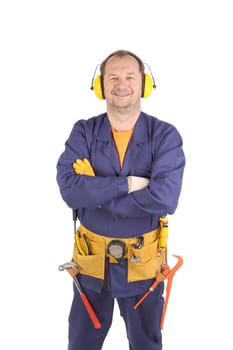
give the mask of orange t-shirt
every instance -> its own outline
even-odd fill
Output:
[[[118,153],[120,163],[121,167],[122,167],[126,150],[130,139],[133,133],[133,130],[125,131],[117,131],[113,129],[112,130],[113,136],[116,146]]]

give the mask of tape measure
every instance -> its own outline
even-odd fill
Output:
[[[115,258],[118,262],[118,263],[122,263],[124,257],[126,252],[126,248],[125,243],[119,240],[112,240],[108,245],[107,250],[108,254]]]

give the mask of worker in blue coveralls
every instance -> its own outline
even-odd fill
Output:
[[[161,268],[162,263],[159,252],[159,220],[161,216],[173,214],[177,207],[181,191],[185,160],[182,138],[176,127],[153,116],[147,114],[141,110],[141,99],[149,96],[155,87],[153,75],[145,73],[146,67],[142,60],[134,53],[124,50],[119,50],[110,54],[99,67],[100,72],[93,77],[92,88],[98,98],[106,101],[106,112],[88,119],[81,119],[75,123],[65,144],[65,148],[57,161],[57,180],[61,195],[66,204],[76,212],[80,224],[76,233],[72,260],[79,266],[78,280],[92,305],[101,323],[101,328],[96,329],[93,325],[77,290],[74,285],[74,294],[69,317],[68,350],[100,350],[112,324],[114,301],[118,302],[120,313],[125,323],[130,350],[162,350],[162,337],[160,324],[164,302],[164,281],[161,282],[135,311],[132,307],[148,289],[155,279],[156,274]]]

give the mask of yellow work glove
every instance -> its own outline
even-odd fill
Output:
[[[84,175],[95,176],[95,175],[94,171],[88,159],[84,158],[83,160],[79,159],[76,160],[73,164],[73,168],[76,174]]]

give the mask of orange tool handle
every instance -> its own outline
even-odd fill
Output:
[[[133,309],[134,310],[136,310],[139,306],[146,298],[147,296],[153,292],[160,282],[167,278],[168,273],[169,275],[170,269],[167,265],[166,268],[165,266],[162,272],[163,277],[164,275],[164,279],[160,280],[156,279],[155,280],[150,287],[138,301],[138,302],[134,304]]]
[[[144,294],[138,301],[138,302],[134,304],[133,309],[134,310],[136,310],[139,306],[147,297],[150,293],[154,291],[154,290],[160,282],[160,281],[155,280],[155,281],[149,289]]]
[[[163,309],[160,326],[162,330],[164,321],[168,303],[173,277],[175,273],[183,263],[183,259],[179,256],[175,255],[172,256],[176,257],[178,261],[175,266],[171,269],[167,266],[166,266],[162,272],[164,279],[167,279],[166,296]],[[133,309],[134,310],[136,310],[139,306],[146,298],[148,295],[152,293],[161,281],[159,280],[155,280],[152,284],[151,286],[138,301],[138,302],[134,304]]]
[[[80,295],[82,301],[88,313],[95,328],[97,329],[101,328],[101,324],[93,308],[90,303],[81,286],[76,276],[77,272],[77,271],[71,268],[70,268],[66,270],[68,271],[68,272],[73,278],[74,283]]]
[[[169,296],[170,296],[170,292],[172,284],[172,281],[173,277],[172,277],[168,279],[166,289],[166,298],[164,303],[162,315],[160,324],[160,328],[163,329],[164,322],[167,308],[168,304]]]
[[[81,299],[82,300],[87,311],[95,328],[101,328],[101,325],[99,320],[98,319],[96,314],[83,290],[76,276],[73,277],[74,283],[80,295]]]
[[[101,324],[94,311],[87,297],[84,293],[80,293],[80,296],[90,317],[93,324],[96,329],[97,329],[101,328]]]
[[[167,277],[166,295],[165,301],[164,304],[163,311],[161,319],[160,328],[163,329],[164,321],[168,304],[170,293],[171,288],[173,279],[173,277],[175,273],[180,267],[183,263],[183,259],[180,256],[172,255],[178,259],[178,260],[177,264],[168,272]]]

